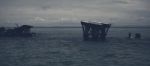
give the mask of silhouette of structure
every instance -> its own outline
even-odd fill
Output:
[[[140,33],[136,33],[135,36],[136,39],[141,39],[141,34]]]
[[[33,35],[34,34],[30,32],[30,31],[32,27],[33,26],[27,25],[21,25],[23,26],[19,26],[12,29],[5,30],[5,28],[3,27],[0,28],[0,36],[19,36],[28,37]]]
[[[103,41],[106,40],[106,36],[111,25],[112,24],[108,24],[93,22],[87,22],[81,21],[81,23],[83,31],[83,39],[86,40],[96,40],[96,41],[100,39],[101,40]]]
[[[0,27],[0,36],[4,35],[5,31],[5,28],[4,27]]]
[[[132,33],[129,32],[128,34],[128,38],[131,39],[132,37]]]

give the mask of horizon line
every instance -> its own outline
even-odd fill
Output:
[[[33,26],[33,28],[82,28],[82,26]],[[150,26],[112,26],[109,28],[150,28]],[[12,27],[5,27],[8,28],[14,28]]]
[[[34,26],[34,28],[82,28],[82,26]],[[109,27],[112,28],[150,28],[149,26],[111,26],[113,27]]]

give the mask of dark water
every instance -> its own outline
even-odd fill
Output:
[[[101,42],[83,41],[82,38],[82,32],[81,28],[35,28],[31,30],[36,33],[38,34],[34,37],[27,38],[15,37],[6,37],[0,38],[0,66],[150,66],[150,34],[150,29],[146,28],[111,28],[107,37],[107,41],[105,42]],[[130,39],[132,40],[126,39],[128,32],[137,33],[137,32],[142,34],[142,39]]]
[[[150,38],[150,28],[110,28],[108,33],[108,37],[118,37],[123,38],[127,37],[129,32],[131,32],[133,37],[134,37],[134,34],[137,33],[141,33],[142,37],[145,38]],[[82,29],[80,28],[35,28],[34,27],[33,32],[39,33],[52,34],[56,35],[61,33],[62,35],[66,35],[71,34],[71,36],[76,36],[81,37],[82,35]]]

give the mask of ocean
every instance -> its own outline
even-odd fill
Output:
[[[150,29],[148,28],[110,28],[109,33],[108,31],[107,39],[105,42],[97,41],[83,41],[82,34],[82,29],[80,28],[34,28],[33,27],[32,32],[36,33],[36,35],[32,37],[28,37],[24,38],[22,37],[0,37],[0,66],[150,66]],[[141,39],[134,39],[134,34],[137,33],[141,33]],[[129,31],[130,32],[131,32],[133,37],[132,39],[127,39]]]

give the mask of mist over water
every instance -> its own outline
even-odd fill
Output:
[[[0,40],[0,66],[150,66],[150,13],[149,4],[150,0],[0,0],[0,25],[1,29]],[[83,34],[80,21],[90,21],[108,23],[112,24],[112,27],[110,28],[106,38],[107,40],[103,42],[101,41],[83,41]],[[25,29],[24,31],[17,26],[28,25],[35,26],[31,30],[32,34],[31,32]],[[141,33],[141,39],[134,39],[136,33]],[[12,30],[6,30],[2,27],[10,28],[15,28]],[[131,39],[127,38],[129,35],[131,32]],[[19,36],[25,35],[23,38]],[[5,32],[6,34],[7,37],[5,37]],[[29,35],[29,37],[24,37]]]
[[[20,37],[0,37],[0,65],[3,66],[149,66],[150,55],[149,48],[150,40],[149,42],[150,37],[149,32],[150,34],[150,29],[144,28],[110,28],[109,32],[108,33],[107,40],[106,42],[102,42],[98,41],[99,42],[89,41],[83,41],[82,33],[82,29],[80,28],[34,28],[31,30],[37,34],[38,35],[31,37],[26,38]],[[129,32],[133,33],[133,37],[135,32],[141,33],[142,37],[142,39],[127,39],[126,37],[128,36],[128,32]]]
[[[129,32],[133,33],[132,37],[133,36],[134,36],[135,33],[141,33],[142,34],[142,38],[149,38],[150,37],[149,32],[150,34],[150,29],[148,28],[139,28],[141,27],[133,28],[127,28],[129,27],[125,28],[121,28],[117,27],[119,28],[110,28],[108,34],[107,38],[108,37],[113,37],[126,38],[127,37]],[[65,34],[63,35],[68,35],[68,38],[69,36],[68,32],[69,33],[73,33],[72,34],[70,37],[75,36],[77,37],[77,35],[80,39],[82,36],[82,28],[80,27],[69,27],[71,28],[67,27],[63,27],[61,28],[33,28],[32,31],[38,33],[53,34],[55,35],[56,34],[62,33],[62,35]]]

